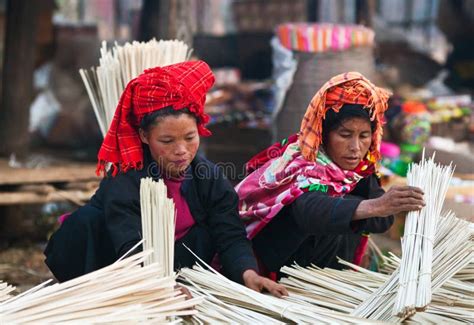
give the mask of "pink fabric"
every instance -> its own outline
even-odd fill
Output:
[[[188,205],[180,190],[183,179],[178,179],[164,178],[164,182],[167,187],[168,193],[169,198],[173,199],[177,213],[176,219],[175,236],[175,240],[178,240],[185,236],[190,229],[195,223],[195,221],[191,213]]]
[[[70,218],[68,217],[72,214],[70,213],[66,213],[58,217],[58,222],[61,226],[67,218]]]
[[[239,213],[247,226],[247,235],[249,239],[253,238],[273,219],[284,206],[288,205],[305,192],[314,190],[325,192],[330,196],[342,196],[352,191],[360,180],[375,172],[374,164],[368,159],[363,160],[353,171],[343,170],[335,164],[320,150],[315,162],[308,161],[303,157],[299,148],[298,140],[289,145],[281,156],[269,160],[262,166],[256,170],[235,187],[239,197]]]

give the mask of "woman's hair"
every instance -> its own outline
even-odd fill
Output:
[[[322,133],[323,143],[327,143],[330,132],[337,129],[347,121],[354,118],[358,118],[366,120],[370,123],[371,127],[371,131],[374,132],[376,128],[376,121],[371,121],[369,113],[362,104],[344,104],[341,108],[337,114],[334,110],[330,109],[327,112],[324,120],[323,121]]]
[[[146,132],[150,131],[151,128],[157,125],[160,121],[166,117],[171,116],[177,117],[183,114],[187,114],[195,119],[197,123],[199,122],[197,116],[191,112],[188,108],[184,108],[179,110],[175,110],[171,105],[167,107],[147,114],[142,118],[140,125],[140,129]]]

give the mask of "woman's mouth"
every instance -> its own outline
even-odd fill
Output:
[[[344,157],[345,160],[351,163],[358,163],[360,159],[358,158],[360,157]]]
[[[187,160],[186,159],[182,159],[182,160],[173,161],[174,164],[178,166],[181,166],[187,164]]]

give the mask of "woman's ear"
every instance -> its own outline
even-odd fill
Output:
[[[140,139],[143,143],[148,144],[149,144],[147,137],[147,135],[145,131],[143,129],[139,128],[139,133]]]

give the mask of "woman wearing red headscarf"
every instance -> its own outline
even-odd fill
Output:
[[[375,164],[380,158],[379,146],[381,141],[384,112],[387,108],[388,92],[375,86],[358,72],[350,72],[333,77],[319,90],[311,101],[304,116],[299,134],[291,136],[281,144],[276,144],[254,157],[246,166],[251,174],[236,187],[240,200],[239,205],[240,215],[247,224],[247,233],[265,272],[278,272],[282,266],[296,263],[303,267],[312,264],[322,267],[338,267],[336,256],[359,263],[366,238],[362,240],[360,235],[365,232],[385,232],[393,222],[393,214],[420,209],[424,204],[421,190],[413,187],[393,187],[386,194],[381,187],[375,172]]]
[[[148,177],[164,180],[170,197],[174,200],[177,212],[175,235],[175,268],[190,267],[195,263],[195,258],[184,248],[183,243],[209,264],[217,252],[225,275],[258,291],[265,289],[277,296],[287,293],[283,287],[268,279],[258,275],[256,261],[237,210],[238,198],[233,188],[216,166],[197,154],[200,138],[211,134],[205,127],[209,117],[203,112],[206,93],[214,82],[214,77],[208,65],[201,61],[192,61],[147,70],[138,77],[130,81],[121,97],[112,122],[98,154],[98,173],[105,173],[106,167],[110,166],[109,175],[102,180],[99,188],[89,203],[69,216],[51,239],[45,252],[47,264],[58,280],[64,281],[92,271],[111,263],[131,249],[141,238],[141,220],[139,191],[141,178]]]

